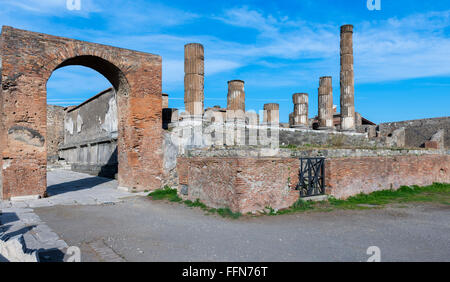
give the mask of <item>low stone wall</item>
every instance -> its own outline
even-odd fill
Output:
[[[179,179],[179,192],[186,199],[194,200],[199,199],[207,205],[216,208],[228,207],[234,211],[244,213],[262,210],[267,207],[278,209],[290,207],[299,197],[299,191],[295,190],[298,180],[298,172],[300,163],[298,157],[217,157],[192,156],[178,158],[177,168]],[[340,199],[361,193],[368,193],[379,190],[396,189],[403,185],[427,185],[437,182],[450,183],[450,155],[436,151],[434,153],[424,154],[405,153],[404,155],[370,156],[337,157],[327,158],[325,175],[326,193]]]
[[[280,145],[292,145],[301,146],[314,144],[315,145],[348,146],[358,147],[367,146],[376,146],[377,143],[368,139],[367,133],[347,132],[329,131],[325,131],[305,129],[280,128],[279,137],[279,141]]]

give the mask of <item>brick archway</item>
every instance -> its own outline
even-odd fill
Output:
[[[162,169],[161,111],[162,107],[161,88],[161,57],[156,55],[43,34],[20,30],[10,27],[3,27],[0,42],[1,67],[0,118],[0,198],[6,199],[19,196],[44,195],[46,188],[46,83],[55,69],[71,65],[80,65],[94,69],[106,77],[116,90],[118,97],[118,136],[119,186],[141,190],[159,188]]]

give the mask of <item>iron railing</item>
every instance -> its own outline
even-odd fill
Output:
[[[296,189],[300,191],[300,196],[305,197],[321,195],[325,194],[325,158],[321,157],[313,157],[309,158],[300,158],[299,181],[297,185]]]

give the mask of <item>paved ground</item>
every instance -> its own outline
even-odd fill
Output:
[[[115,181],[108,181],[68,172],[56,172],[49,174],[49,179],[54,185],[69,181],[71,188],[66,184],[53,187],[56,195],[61,197],[68,193],[77,200],[77,205],[57,205],[53,204],[29,210],[29,217],[35,216],[49,227],[48,232],[55,232],[58,238],[53,238],[74,246],[81,247],[82,261],[366,261],[368,257],[366,251],[369,246],[378,246],[381,250],[381,261],[450,261],[450,207],[433,205],[411,205],[407,207],[392,207],[382,210],[348,211],[336,211],[324,213],[297,214],[269,217],[245,218],[237,220],[225,219],[215,215],[205,215],[201,210],[174,203],[156,202],[134,194],[117,191]],[[87,194],[96,199],[90,204],[84,201]],[[82,189],[85,183],[91,183],[92,188]],[[92,179],[79,182],[79,177]],[[64,188],[69,191],[59,194]],[[102,196],[105,201],[99,200]]]
[[[134,194],[117,190],[117,181],[105,178],[95,177],[88,175],[65,170],[53,170],[48,173],[48,185],[47,192],[50,197],[36,200],[30,200],[18,202],[0,201],[0,240],[4,241],[15,236],[23,235],[26,247],[29,251],[40,250],[42,260],[60,260],[63,258],[68,245],[54,232],[48,226],[39,216],[35,214],[33,209],[38,207],[65,206],[90,205],[106,205],[120,202],[123,198],[143,194]]]
[[[90,261],[103,260],[102,255],[98,255],[91,245],[99,245],[127,261],[366,261],[368,257],[366,251],[369,246],[379,246],[383,261],[450,261],[450,208],[441,206],[418,205],[407,208],[391,208],[384,210],[354,211],[342,211],[240,219],[236,220],[226,219],[213,215],[205,215],[201,210],[188,208],[183,205],[153,201],[140,197],[128,199],[121,203],[108,206],[88,206],[43,208],[36,210],[39,216],[48,222],[50,227],[58,233],[70,245],[80,246],[83,260]]]

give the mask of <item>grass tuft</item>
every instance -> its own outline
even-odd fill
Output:
[[[228,218],[237,219],[242,216],[242,214],[238,212],[233,212],[230,208],[226,207],[228,208],[221,208],[217,209],[217,213],[223,217]]]
[[[159,189],[152,192],[147,195],[152,198],[154,200],[168,200],[172,202],[179,202],[183,200],[178,196],[177,191],[176,189],[172,189],[171,187],[167,186],[166,185],[163,189]]]

